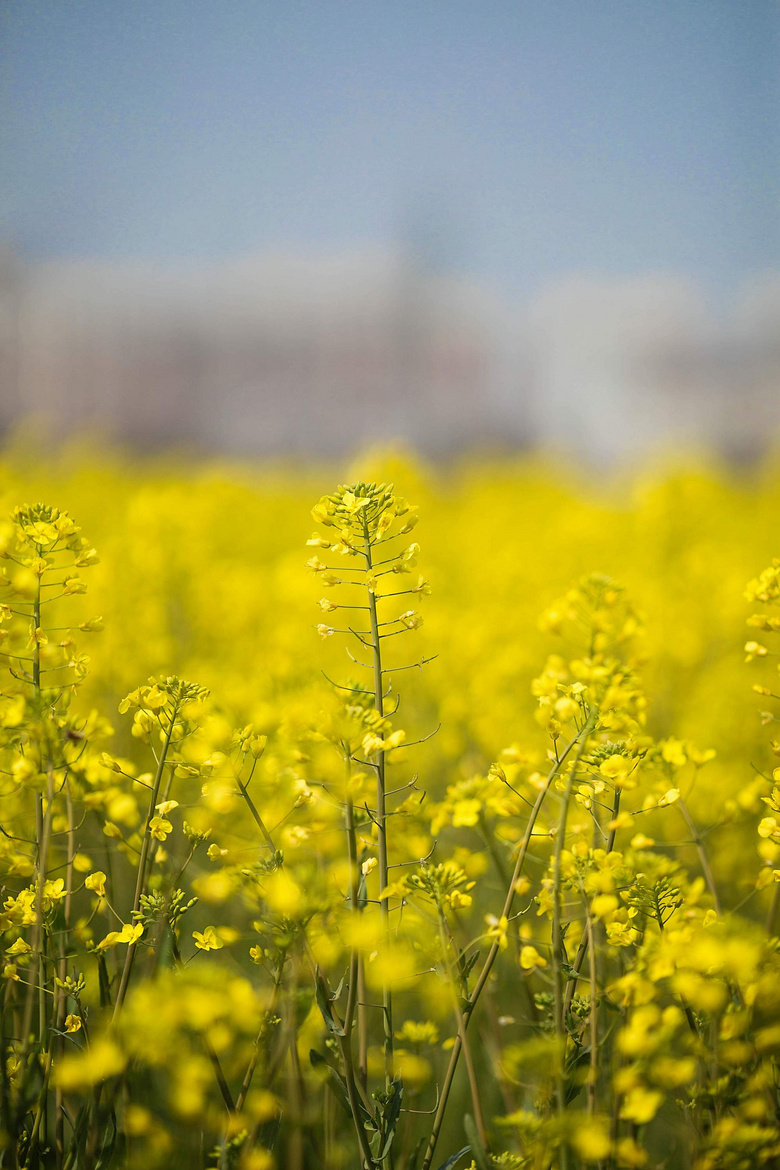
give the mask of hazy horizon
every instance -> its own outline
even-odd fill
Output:
[[[610,460],[665,440],[699,443],[744,458],[763,449],[780,424],[780,6],[772,0],[632,4],[604,0],[411,6],[406,0],[382,10],[350,0],[317,5],[236,0],[217,8],[201,0],[142,0],[128,8],[81,0],[54,5],[8,0],[0,14],[0,348],[0,427],[44,407],[66,429],[99,417],[136,442],[164,443],[187,427],[215,448],[266,453],[299,444],[315,452],[369,435],[412,437],[425,449],[447,449],[494,434],[517,446],[552,441],[592,458]]]

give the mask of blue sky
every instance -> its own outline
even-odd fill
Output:
[[[718,297],[750,274],[780,266],[780,5],[774,0],[422,0],[308,0],[130,0],[3,0],[0,84],[0,204],[3,236],[29,257],[88,256],[169,260],[231,257],[269,251],[337,251],[410,239],[435,262],[522,294],[571,271],[622,276],[662,271],[682,272]]]

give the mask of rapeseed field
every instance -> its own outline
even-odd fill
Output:
[[[401,452],[369,452],[349,466],[252,468],[169,456],[143,461],[82,448],[50,461],[17,447],[0,460],[0,825],[2,964],[1,1165],[18,1168],[197,1167],[243,1170],[599,1169],[739,1170],[780,1165],[780,735],[776,729],[780,638],[780,476],[773,465],[744,474],[694,461],[643,469],[609,483],[543,459],[485,459],[434,469]]]

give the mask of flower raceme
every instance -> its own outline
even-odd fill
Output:
[[[414,585],[405,586],[404,579],[416,566],[420,549],[416,541],[402,548],[396,543],[411,532],[417,521],[417,511],[395,493],[391,484],[358,482],[321,498],[311,514],[329,535],[314,534],[307,543],[338,564],[327,564],[315,554],[307,564],[327,588],[340,591],[320,601],[320,609],[341,626],[319,623],[317,630],[323,638],[342,633],[355,639],[360,657],[351,659],[371,672],[367,685],[335,684],[346,697],[347,714],[363,729],[358,756],[350,738],[340,739],[340,750],[349,776],[355,766],[373,770],[376,784],[373,809],[365,805],[376,839],[376,857],[364,857],[358,871],[358,826],[351,778],[343,802],[350,890],[350,918],[349,997],[342,1022],[334,1026],[341,1033],[341,1058],[352,1119],[364,1162],[371,1158],[372,1143],[384,1149],[383,1159],[390,1156],[399,1105],[403,1089],[394,1052],[393,991],[398,979],[414,968],[393,935],[390,916],[398,912],[398,894],[390,879],[391,855],[388,818],[403,815],[403,806],[388,808],[387,757],[407,741],[404,729],[394,729],[385,705],[392,688],[392,675],[384,653],[388,640],[420,628],[423,617],[413,608],[394,613],[384,603],[399,609],[402,598],[430,593],[428,582],[420,575]],[[381,1024],[383,1040],[384,1089],[377,1089],[381,1110],[377,1120],[366,1123],[355,1108],[361,1079],[366,1083],[370,1023],[365,1005],[356,1012],[359,981],[372,978],[357,940],[371,930],[365,889],[374,869],[378,878],[379,931],[374,954],[380,954]],[[329,1003],[335,998],[321,969],[316,974],[323,994],[317,998],[327,1027],[332,1028],[334,1019]],[[354,1074],[353,1023],[358,1027],[359,1076]]]

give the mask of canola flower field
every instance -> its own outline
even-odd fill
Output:
[[[3,1058],[0,1062],[0,1166],[23,1168],[198,1167],[243,1170],[457,1170],[461,1168],[733,1170],[780,1166],[780,748],[777,665],[780,646],[780,476],[772,467],[743,476],[700,465],[642,473],[618,486],[593,487],[535,459],[478,461],[436,472],[401,454],[371,452],[349,469],[262,470],[168,459],[143,463],[81,451],[51,462],[9,451],[0,464],[0,825]]]

